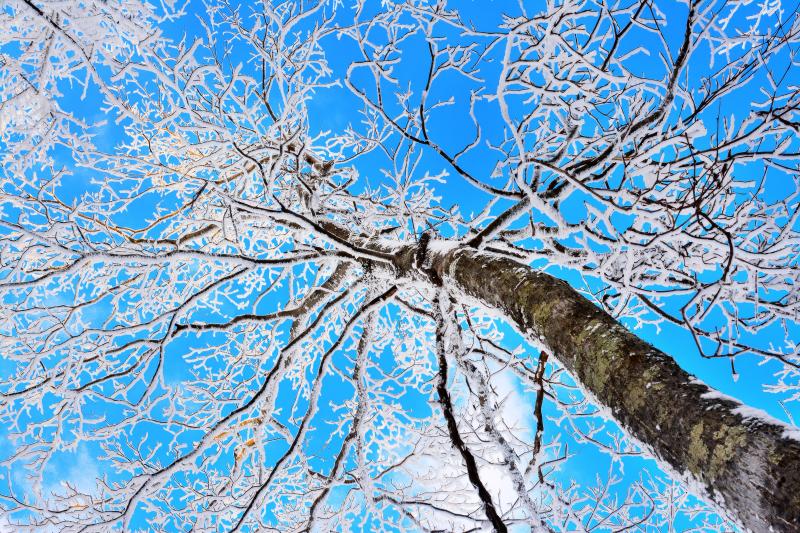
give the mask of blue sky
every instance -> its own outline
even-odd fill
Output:
[[[782,395],[765,392],[762,384],[771,382],[776,365],[746,354],[737,358],[738,379],[734,379],[728,359],[702,359],[689,333],[668,323],[659,328],[623,319],[622,324],[676,359],[681,366],[715,388],[784,421],[800,420],[798,401],[781,405]],[[165,371],[170,378],[169,384],[186,395],[179,400],[189,405],[198,400],[182,386],[195,362],[207,356],[206,372],[212,376],[224,366],[223,353],[238,354],[237,340],[221,335],[187,333],[170,342],[164,353]],[[432,100],[454,98],[453,104],[436,112],[428,125],[431,134],[447,151],[454,151],[471,140],[475,128],[469,117],[468,92],[482,83],[466,84],[463,78],[445,76],[429,95]],[[309,133],[337,132],[360,120],[358,101],[343,85],[319,90],[308,103]],[[69,479],[88,489],[95,474],[111,472],[109,463],[99,459],[100,449],[93,443],[71,442],[67,453],[57,454],[43,470],[54,486],[62,479]],[[467,184],[436,154],[424,149],[415,174],[448,172],[447,178],[433,186],[444,207],[456,206],[464,216],[482,210],[488,197]],[[333,462],[326,441],[345,410],[341,405],[352,393],[350,386],[334,375],[323,383],[325,401],[320,408],[319,421],[308,440],[309,453],[319,452],[319,468],[328,467]],[[83,96],[80,88],[64,83],[64,106],[73,110],[76,116],[94,121],[104,117],[107,123],[94,129],[98,148],[110,150],[125,139],[113,116],[103,116],[100,93],[91,89]],[[607,475],[610,458],[589,445],[571,442],[574,457],[559,475],[562,482],[592,483],[596,475]],[[290,291],[288,285],[275,293],[275,299],[255,304],[247,286],[233,293],[235,298],[220,302],[216,312],[203,310],[191,314],[193,320],[212,322],[242,311],[235,306],[242,302],[262,313],[274,309]],[[463,18],[482,28],[494,27],[504,14],[517,13],[518,1],[463,1],[454,4]],[[394,71],[401,84],[418,89],[426,74],[425,41],[419,37],[405,42],[407,59]],[[103,178],[100,173],[77,167],[71,153],[60,148],[52,152],[52,165],[75,168],[61,191],[67,199],[95,189],[90,181]],[[202,31],[194,19],[206,16],[202,3],[187,3],[185,15],[161,27],[167,36],[178,38],[186,36],[189,41]],[[660,474],[651,460],[634,458],[615,463],[616,473],[626,480],[618,489],[623,495],[640,477]],[[173,451],[163,444],[170,438],[158,424],[142,422],[130,431],[129,438],[144,440],[146,450],[163,445],[157,453],[166,459]],[[378,153],[358,159],[358,168],[363,181],[373,187],[390,182],[383,171],[391,168],[385,158]],[[352,44],[329,37],[326,52],[335,76],[341,76],[358,51]],[[288,382],[281,384],[278,419],[288,427],[296,428],[298,422],[289,418],[295,401],[301,413],[308,398],[295,396],[296,384]],[[679,2],[659,2],[659,6],[675,29],[664,34],[672,50],[679,44],[687,6]],[[464,159],[464,163],[475,176],[489,176],[499,161],[496,152],[481,146]],[[474,111],[488,138],[498,141],[502,125],[495,103],[486,100]],[[530,406],[535,395],[513,379],[505,384],[520,406],[515,414],[521,423],[534,423]],[[757,97],[756,87],[730,94],[713,113],[731,114]],[[779,174],[770,174],[764,200],[780,200],[795,192],[793,183]],[[431,409],[422,392],[412,388],[402,398],[411,416],[425,417]],[[764,330],[758,342],[781,343],[788,337],[798,341],[800,330],[793,324],[787,332],[775,326]],[[18,464],[11,464],[1,473],[19,491],[30,489]],[[334,356],[336,366],[351,372],[355,343],[348,342]],[[399,363],[385,346],[372,352],[384,372],[390,372]],[[500,49],[493,51],[479,75],[491,80],[497,73]],[[710,68],[709,59],[700,52],[688,69],[698,78]],[[118,415],[107,404],[85,405],[86,413],[111,418]],[[644,73],[658,68],[653,58],[640,53],[632,62]],[[580,288],[588,288],[576,273],[552,267],[551,271]],[[143,222],[151,206],[144,202],[126,214],[129,220]],[[160,274],[164,276],[204,276],[204,272],[185,264],[183,269]],[[564,208],[565,217],[579,219],[586,213],[580,202]],[[4,429],[0,429],[0,451],[5,457],[13,450]],[[522,340],[507,326],[502,328],[510,346],[522,345]],[[138,512],[132,526],[148,529],[149,514]],[[185,431],[176,444],[186,449],[196,435]],[[280,454],[286,445],[279,442],[268,444],[266,449]],[[158,402],[166,404],[177,399],[166,389]],[[99,305],[94,320],[101,321],[109,310]],[[258,332],[274,334],[276,339],[286,339],[287,330]],[[263,368],[269,368],[275,349],[264,355]],[[537,355],[534,347],[524,346],[533,362]],[[547,436],[558,430],[553,422],[547,422]],[[558,418],[558,412],[548,403],[548,417]],[[320,348],[330,347],[331,339],[320,338]],[[230,467],[230,456],[220,462],[219,468]],[[564,441],[570,439],[569,431],[561,426]],[[313,272],[298,276],[310,283]],[[389,323],[396,308],[382,317]],[[153,363],[146,364],[145,373],[154,371]],[[178,532],[184,525],[167,523]],[[331,441],[340,442],[347,430]],[[275,271],[264,275],[272,282]],[[237,51],[244,61],[247,57],[244,51]],[[390,422],[384,430],[393,431]],[[332,329],[342,324],[325,325]],[[145,389],[142,383],[134,392]]]

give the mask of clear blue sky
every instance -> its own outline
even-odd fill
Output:
[[[800,420],[800,407],[796,402],[781,406],[782,396],[765,392],[761,384],[771,382],[775,366],[748,355],[741,356],[735,361],[740,378],[735,381],[727,359],[709,360],[700,357],[689,333],[673,325],[641,327],[623,318],[624,325],[676,359],[681,366],[715,388],[784,421]],[[469,141],[474,128],[468,114],[468,93],[472,87],[456,77],[445,78],[430,95],[431,99],[454,97],[454,104],[436,113],[428,124],[431,135],[444,147],[451,150]],[[318,91],[309,104],[310,132],[339,131],[359,119],[359,101],[342,86]],[[100,449],[93,444],[76,443],[70,451],[57,456],[44,469],[54,488],[61,479],[69,479],[88,488],[93,484],[93,477],[108,472],[109,464],[97,459]],[[423,153],[417,173],[449,171],[448,179],[436,186],[444,207],[457,206],[462,214],[478,213],[488,198],[466,183],[438,156],[428,151]],[[607,476],[611,459],[590,445],[574,443],[563,425],[562,439],[576,456],[560,474],[562,482],[593,483],[596,475]],[[166,356],[168,373],[176,385],[188,377],[191,365],[185,358],[191,348],[215,351],[223,336],[206,335],[184,335],[169,345]],[[454,3],[464,19],[471,20],[480,28],[494,28],[502,16],[519,12],[518,1],[464,0]],[[409,60],[400,64],[395,71],[397,77],[413,87],[423,83],[427,68],[424,39],[412,40],[406,43]],[[64,100],[77,116],[95,120],[102,115],[99,92],[90,89],[83,98],[78,88],[64,84]],[[163,27],[166,35],[177,37],[197,35],[201,28],[192,19],[205,16],[201,2],[190,2],[186,8],[186,15]],[[341,75],[357,52],[351,44],[331,37],[327,40],[331,65],[335,74]],[[665,33],[673,50],[680,41],[686,9],[684,3],[663,1],[658,4],[676,30]],[[630,484],[647,475],[662,475],[651,460],[633,458],[625,460],[625,469],[614,471]],[[375,185],[387,181],[382,172],[388,162],[378,154],[359,160],[359,171],[365,183]],[[497,162],[497,154],[488,149],[477,149],[464,162],[475,176],[489,176]],[[501,124],[495,104],[488,102],[476,111],[489,139],[499,140]],[[508,393],[519,402],[519,422],[532,423],[533,394],[511,380]],[[91,179],[101,177],[77,168],[64,192],[68,197],[92,190]],[[98,147],[110,149],[124,138],[120,128],[114,124],[112,116],[108,124],[98,131]],[[324,445],[328,436],[325,424],[320,423],[309,439],[310,447],[318,446],[320,467],[333,462]],[[775,174],[769,178],[768,199],[781,199],[794,192],[792,183]],[[423,396],[411,391],[404,398],[411,416],[424,417],[431,409]],[[744,93],[731,94],[714,113],[733,113],[755,95]],[[352,392],[333,376],[324,386],[327,399],[340,402]],[[133,438],[149,433],[148,441],[154,445],[165,437],[155,424],[141,424],[132,431]],[[1,472],[17,489],[28,490],[24,472],[12,465]],[[290,427],[289,408],[294,401],[292,383],[285,383],[282,389],[283,422]],[[762,341],[782,344],[788,334],[776,326],[765,331]],[[331,428],[339,415],[330,403],[324,402],[319,419],[328,421]],[[53,152],[55,165],[75,166],[72,157],[64,149]],[[693,76],[702,76],[709,68],[702,53],[690,68]],[[232,307],[222,307],[218,314],[194,315],[196,319],[211,320],[236,312]],[[11,447],[4,429],[0,427],[0,457],[10,453]],[[345,356],[352,356],[354,347],[350,342],[336,357],[342,367],[349,368]],[[575,273],[552,269],[578,287],[583,283]],[[491,80],[498,63],[488,62],[481,74]],[[505,331],[512,346],[524,342],[507,327]],[[397,364],[388,353],[382,353],[387,371]],[[653,67],[652,59],[641,56],[642,73]],[[139,513],[135,524],[146,530],[147,515]],[[582,217],[582,207],[577,204],[567,216]],[[277,304],[272,301],[262,303],[258,310],[265,311]],[[547,414],[556,418],[559,413],[548,403]],[[787,333],[797,341],[800,333],[795,327]],[[553,422],[547,422],[547,436],[556,431]],[[617,489],[623,497],[629,485],[623,484]],[[144,212],[136,210],[128,215],[134,220]],[[532,347],[526,347],[533,359],[537,355]],[[101,416],[114,416],[114,412],[96,412]],[[496,61],[503,50],[495,50],[493,56]],[[166,458],[170,451],[164,448],[160,453]],[[184,446],[193,435],[186,433]]]

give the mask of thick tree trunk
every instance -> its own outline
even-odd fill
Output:
[[[800,533],[800,431],[760,416],[740,403],[724,397],[680,368],[672,358],[637,337],[563,281],[518,262],[465,245],[430,246],[429,234],[424,234],[417,245],[399,248],[357,238],[358,243],[391,258],[397,276],[421,277],[435,285],[447,284],[503,314],[524,334],[548,347],[553,355],[603,406],[608,407],[621,426],[655,455],[682,475],[699,483],[708,498],[730,511],[746,528],[757,533],[775,531]],[[335,224],[323,223],[324,230],[340,239],[353,240],[351,233]]]
[[[789,435],[786,426],[748,415],[742,405],[722,397],[681,369],[671,358],[629,332],[609,315],[586,299],[564,282],[509,259],[463,247],[459,249],[408,253],[397,264],[411,263],[436,283],[443,281],[504,314],[524,333],[545,344],[553,354],[615,417],[627,431],[680,473],[690,475],[704,486],[708,496],[731,511],[748,528],[754,531],[800,531],[800,443]]]

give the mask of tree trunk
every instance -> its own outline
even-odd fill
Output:
[[[689,474],[705,488],[708,497],[730,510],[748,528],[754,531],[800,531],[800,442],[788,434],[789,428],[763,418],[748,416],[742,405],[722,397],[684,371],[668,356],[629,332],[609,315],[583,297],[566,283],[515,261],[465,247],[450,250],[428,251],[427,242],[421,244],[426,252],[406,252],[397,265],[412,263],[432,281],[445,283],[503,313],[524,333],[545,344],[552,353],[615,418],[628,432],[681,474]]]

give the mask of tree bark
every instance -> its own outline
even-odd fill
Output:
[[[563,281],[513,260],[466,245],[431,246],[430,237],[423,235],[418,244],[399,248],[366,241],[362,245],[392,257],[396,276],[421,278],[435,285],[446,284],[500,312],[537,344],[544,344],[556,358],[602,406],[609,408],[615,420],[657,458],[670,466],[680,475],[697,482],[705,497],[729,511],[746,529],[759,533],[769,531],[800,532],[800,430],[757,416],[749,416],[744,405],[724,397],[686,372],[670,357],[638,337]],[[342,238],[353,239],[348,231],[332,223],[324,223],[325,230]]]
[[[758,417],[746,416],[741,404],[722,397],[680,368],[673,359],[628,331],[608,314],[583,297],[565,282],[512,260],[466,247],[447,250],[406,251],[396,264],[415,269],[436,283],[440,281],[501,312],[525,334],[546,345],[551,352],[615,418],[629,433],[677,471],[698,481],[712,500],[730,510],[746,528],[755,531],[800,531],[800,442],[788,434],[788,427]]]

